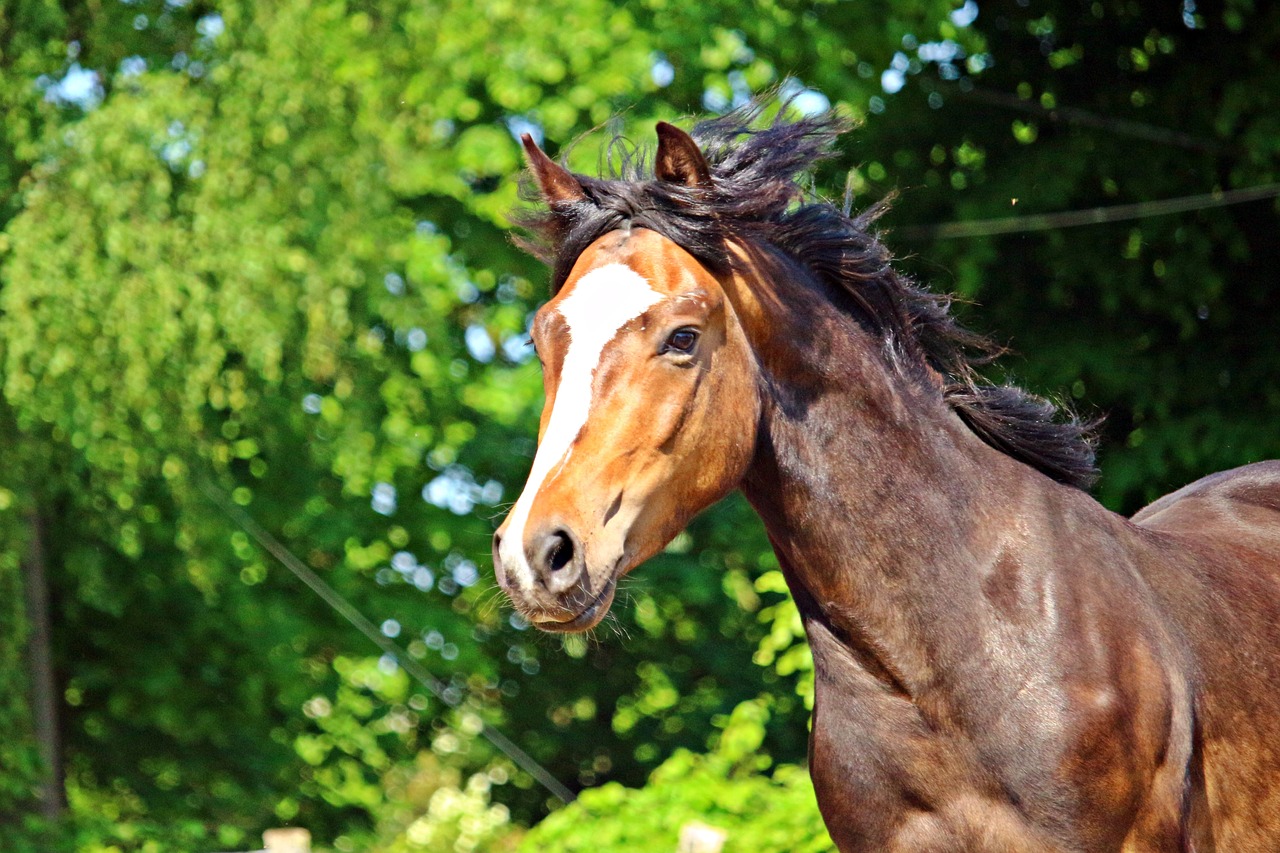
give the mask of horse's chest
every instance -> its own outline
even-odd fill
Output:
[[[844,853],[855,851],[1119,850],[1132,825],[1150,775],[1134,771],[1132,746],[1116,726],[1128,715],[1101,702],[1091,725],[1082,725],[1083,715],[1068,718],[1030,700],[1006,714],[989,716],[974,728],[930,722],[920,706],[892,692],[866,672],[835,672],[820,666],[810,748],[811,771],[820,808],[833,839]]]
[[[948,802],[985,803],[1000,794],[965,745],[928,729],[909,703],[886,693],[858,695],[844,691],[836,697],[818,688],[810,746],[810,764],[817,797],[829,830],[842,851],[892,849],[895,840],[913,821],[938,812],[941,805]]]

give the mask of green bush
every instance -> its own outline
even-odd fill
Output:
[[[614,782],[583,792],[576,802],[548,817],[526,836],[519,850],[527,853],[671,853],[677,849],[681,828],[696,821],[727,832],[724,853],[816,853],[835,850],[822,822],[806,767],[783,764],[766,773],[773,761],[759,752],[768,715],[767,700],[759,699],[740,704],[731,715],[714,751],[704,755],[680,750],[654,771],[645,787],[632,790]]]

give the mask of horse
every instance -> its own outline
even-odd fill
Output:
[[[1280,836],[1280,462],[1257,463],[1202,479],[1126,518],[1104,509],[1087,492],[1095,471],[1090,424],[1015,386],[987,384],[977,373],[991,346],[954,320],[948,301],[898,272],[874,227],[879,207],[855,215],[802,189],[801,179],[848,127],[833,114],[764,122],[749,109],[699,123],[692,134],[659,122],[657,148],[606,179],[574,174],[524,137],[532,187],[546,204],[523,216],[527,242],[552,268],[552,297],[530,322],[547,392],[535,457],[524,489],[494,536],[495,577],[520,613],[546,632],[584,632],[606,616],[621,577],[664,547],[694,515],[739,488],[762,520],[805,626],[816,670],[809,764],[823,821],[840,851],[1277,851]]]

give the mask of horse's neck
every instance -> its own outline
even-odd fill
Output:
[[[758,456],[742,488],[763,519],[808,624],[816,655],[823,654],[812,630],[819,627],[872,672],[911,693],[934,683],[938,670],[988,646],[979,635],[994,596],[1054,596],[1053,562],[1045,559],[1065,532],[1084,524],[1111,525],[1118,521],[1084,494],[1060,485],[980,441],[944,403],[939,388],[897,375],[876,347],[843,316],[817,309],[800,346],[784,322],[772,325],[773,342],[764,348],[766,404]]]
[[[1059,487],[1000,455],[974,438],[966,442],[962,424],[900,424],[872,426],[855,404],[832,399],[815,400],[800,419],[778,408],[766,428],[768,446],[743,488],[763,519],[805,619],[821,624],[880,676],[890,676],[909,692],[931,681],[933,668],[957,648],[946,648],[982,605],[980,578],[1018,549],[1036,520],[1023,518],[1024,505],[1038,503],[1041,489]]]
[[[981,441],[948,407],[936,376],[895,368],[874,336],[814,294],[774,295],[769,312],[750,292],[733,293],[760,365],[762,412],[755,458],[741,487],[764,520],[804,622],[814,660],[814,708],[809,760],[819,803],[840,849],[1118,849],[1138,802],[1154,802],[1148,821],[1171,839],[1178,837],[1192,746],[1190,657],[1166,602],[1187,599],[1193,575],[1158,536],[1106,511],[1085,494],[1054,481]]]

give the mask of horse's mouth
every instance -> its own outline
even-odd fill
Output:
[[[543,631],[555,633],[572,633],[586,631],[599,623],[607,612],[613,600],[616,584],[615,579],[611,578],[605,585],[599,594],[575,615],[565,619],[536,616],[530,619],[534,626]]]

